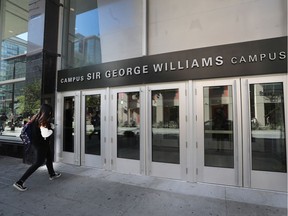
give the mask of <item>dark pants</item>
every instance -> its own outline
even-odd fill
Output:
[[[55,172],[53,168],[52,153],[49,144],[46,144],[42,146],[37,148],[37,154],[35,163],[32,164],[23,175],[20,179],[19,181],[24,182],[41,166],[44,164],[44,163],[46,159],[46,166],[48,170],[49,175],[53,175]]]

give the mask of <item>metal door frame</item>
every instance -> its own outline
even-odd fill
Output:
[[[110,110],[106,109],[107,105],[107,99],[106,90],[100,89],[101,90],[96,89],[98,90],[86,90],[81,92],[81,130],[80,128],[81,132],[80,134],[81,138],[80,146],[81,150],[81,165],[95,167],[99,168],[103,168],[105,164],[106,152],[107,152],[105,148],[107,145],[104,144],[104,141],[106,141],[107,132],[106,127],[107,111],[109,111]],[[101,96],[101,105],[100,103],[101,111],[101,117],[100,115],[101,123],[101,141],[100,139],[101,147],[101,152],[99,156],[97,155],[93,155],[85,154],[85,138],[86,133],[85,128],[86,120],[85,116],[86,100],[86,96],[93,95],[98,95],[100,94]]]
[[[283,191],[287,191],[287,173],[268,172],[262,171],[252,171],[252,151],[251,141],[250,136],[251,138],[250,104],[250,100],[248,101],[246,100],[250,98],[249,89],[249,85],[252,84],[262,83],[266,83],[283,82],[283,91],[285,100],[284,101],[285,128],[286,140],[286,165],[288,168],[288,159],[287,161],[288,153],[288,141],[287,137],[288,131],[287,117],[288,113],[287,108],[287,98],[288,94],[287,85],[287,76],[283,75],[275,75],[271,76],[265,76],[249,77],[245,77],[241,79],[242,101],[247,101],[247,103],[242,103],[243,121],[243,125],[247,125],[247,128],[243,128],[243,171],[244,175],[243,181],[244,187]],[[274,182],[274,185],[270,185],[269,182]],[[286,188],[282,189],[286,186]]]
[[[193,101],[196,115],[193,122],[196,133],[196,153],[195,157],[197,158],[196,167],[196,181],[200,182],[204,182],[220,184],[224,184],[236,186],[242,186],[242,129],[240,92],[240,80],[237,78],[231,78],[227,79],[207,80],[195,81],[194,80],[193,84],[195,96]],[[233,107],[233,127],[234,153],[234,168],[206,167],[204,165],[204,116],[203,105],[204,101],[203,94],[203,88],[206,86],[225,86],[228,85],[232,85]]]

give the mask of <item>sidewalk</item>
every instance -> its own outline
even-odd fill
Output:
[[[287,194],[264,191],[256,191],[249,189],[192,183],[157,178],[146,176],[125,175],[108,171],[84,167],[80,167],[61,163],[55,163],[53,167],[63,175],[58,179],[51,181],[48,178],[46,167],[42,167],[27,180],[26,185],[29,189],[24,192],[17,191],[12,185],[24,172],[28,166],[22,163],[21,159],[13,158],[0,155],[0,216],[10,216],[14,215],[31,216],[66,216],[148,216],[184,216],[188,215],[197,216],[241,216],[255,215],[264,216],[287,216]]]

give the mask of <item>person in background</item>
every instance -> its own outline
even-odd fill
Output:
[[[100,112],[98,111],[97,110],[95,114],[91,119],[91,124],[92,124],[94,129],[93,130],[89,135],[89,139],[91,139],[93,135],[97,135],[99,140],[100,140],[100,125],[101,127]]]
[[[8,118],[6,114],[4,113],[3,112],[0,118],[0,130],[2,131],[6,130],[5,129],[6,122]]]
[[[34,115],[30,121],[32,125],[32,132],[31,145],[35,146],[36,152],[36,158],[35,162],[31,165],[19,180],[12,185],[20,191],[26,191],[27,187],[24,186],[24,182],[41,166],[43,165],[46,159],[46,166],[48,170],[49,175],[49,179],[52,180],[61,176],[61,174],[54,171],[53,164],[52,153],[49,142],[50,137],[53,133],[54,125],[50,121],[52,117],[52,107],[44,103],[39,110],[38,114]]]

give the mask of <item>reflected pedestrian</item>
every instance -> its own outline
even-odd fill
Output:
[[[97,110],[95,114],[91,119],[91,123],[93,126],[93,130],[89,135],[89,139],[91,139],[93,135],[97,134],[98,136],[99,141],[100,139],[100,125],[101,127],[100,112],[98,111]]]
[[[52,180],[61,176],[61,174],[54,171],[52,158],[52,153],[49,142],[50,136],[52,135],[54,126],[50,121],[52,117],[52,106],[45,104],[43,104],[40,109],[40,110],[37,114],[33,116],[30,122],[32,127],[32,134],[31,145],[35,146],[36,152],[36,161],[32,164],[18,181],[13,184],[15,188],[21,191],[26,191],[27,187],[24,186],[24,182],[41,166],[43,165],[46,159],[46,166],[48,170],[49,175],[49,179]]]
[[[4,113],[3,112],[0,118],[0,129],[1,127],[0,131],[4,131],[5,130],[6,122],[8,118],[6,114]]]

